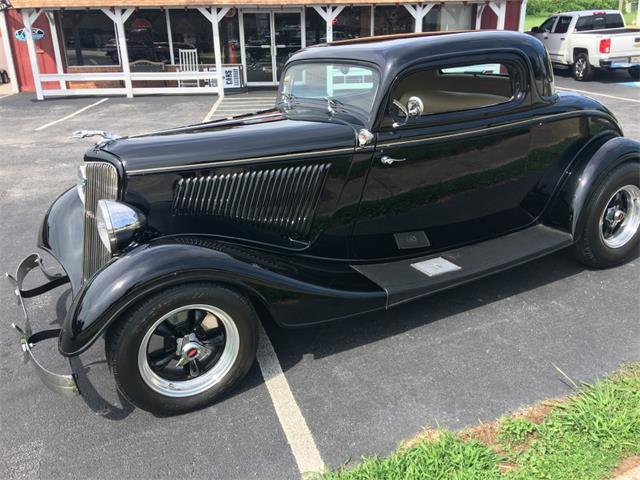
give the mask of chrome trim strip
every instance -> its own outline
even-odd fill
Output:
[[[498,125],[442,135],[426,136],[404,140],[400,140],[378,143],[377,148],[389,147],[399,145],[406,145],[428,141],[435,141],[469,135],[469,136],[480,133],[486,133],[502,129],[530,124],[543,122],[550,119],[569,118],[583,114],[595,114],[599,116],[606,116],[603,112],[596,110],[578,110],[580,111],[564,112],[561,113],[535,117],[516,122],[508,123],[503,123]]]
[[[354,147],[348,147],[346,148],[338,148],[296,153],[275,155],[259,157],[253,157],[241,159],[203,163],[190,165],[186,165],[163,167],[158,167],[143,169],[135,169],[126,171],[128,175],[137,175],[175,171],[182,171],[222,166],[227,166],[240,165],[262,161],[270,161],[295,158],[314,158],[321,155],[354,152]]]

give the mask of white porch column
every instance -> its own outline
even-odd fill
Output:
[[[6,20],[5,11],[0,11],[0,34],[2,37],[3,47],[6,55],[8,72],[10,79],[12,91],[14,93],[19,93],[19,88],[16,73],[14,60],[10,40],[8,28]]]
[[[172,33],[171,29],[170,10],[169,8],[165,8],[165,18],[167,31],[168,41],[170,53],[170,59],[171,65],[175,65],[174,51]]]
[[[220,97],[224,97],[224,90],[222,69],[220,36],[219,31],[219,23],[230,9],[230,7],[224,7],[220,8],[212,7],[198,7],[198,10],[211,22],[213,35],[215,63],[216,68],[217,86],[218,94]]]
[[[486,4],[477,4],[476,13],[475,26],[475,30],[480,30],[481,28],[482,15],[486,7]]]
[[[312,6],[318,13],[326,22],[326,42],[328,43],[333,41],[333,21],[341,12],[344,8],[344,6],[324,6],[326,7],[318,6]]]
[[[422,32],[423,20],[424,18],[434,6],[434,4],[418,4],[414,5],[408,4],[404,4],[405,7],[414,18],[415,22],[414,32]]]
[[[61,57],[60,46],[57,31],[57,27],[55,23],[54,11],[44,11],[45,14],[48,20],[53,47],[56,66],[56,74],[62,74],[64,73],[62,61]],[[67,87],[66,82],[61,80],[59,83],[61,89],[66,91]]]
[[[504,30],[506,17],[506,12],[507,0],[503,0],[499,1],[496,0],[489,3],[489,6],[493,12],[497,15],[498,19],[497,20],[497,30]]]
[[[520,32],[524,32],[524,26],[526,14],[528,0],[522,0],[519,16],[519,24],[518,31]]]
[[[32,28],[33,24],[42,12],[42,10],[28,9],[24,9],[22,13],[24,28],[28,51],[36,93],[36,97],[39,101],[44,99],[43,92],[36,52],[35,47],[35,43],[32,34]]]
[[[119,8],[114,8],[113,10],[102,8],[101,10],[115,23],[121,66],[126,80],[124,80],[127,98],[133,98],[133,92],[128,53],[128,48],[126,40],[126,34],[124,24],[134,11],[134,8],[125,9]]]

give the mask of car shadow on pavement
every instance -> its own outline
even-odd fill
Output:
[[[282,367],[285,372],[301,360],[303,356],[311,354],[314,359],[319,359],[407,332],[434,322],[445,321],[453,316],[492,304],[578,274],[586,269],[569,255],[565,250],[518,267],[442,292],[395,307],[387,311],[379,311],[314,327],[295,329],[283,329],[268,321],[265,327],[278,354]]]

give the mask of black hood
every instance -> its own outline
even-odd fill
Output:
[[[274,111],[240,117],[235,119],[213,122],[123,138],[102,144],[100,149],[118,157],[126,171],[130,173],[139,173],[195,167],[212,162],[257,158],[274,155],[291,154],[336,148],[355,147],[356,141],[356,128],[342,121],[332,118],[294,117]]]

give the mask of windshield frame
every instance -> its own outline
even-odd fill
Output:
[[[371,62],[348,58],[316,58],[312,59],[295,60],[287,63],[282,72],[279,83],[276,101],[276,106],[286,111],[293,110],[298,105],[310,108],[322,110],[323,112],[332,116],[340,116],[340,111],[331,114],[328,107],[328,101],[323,98],[295,97],[293,105],[290,109],[288,103],[283,97],[283,91],[284,85],[283,80],[290,68],[304,64],[345,64],[349,66],[359,66],[371,70],[374,75],[377,75],[377,84],[373,93],[371,107],[368,112],[351,104],[343,103],[339,97],[334,99],[338,102],[339,108],[347,111],[350,115],[362,119],[365,125],[370,125],[374,123],[377,113],[383,78],[382,74],[379,68],[376,64]]]

